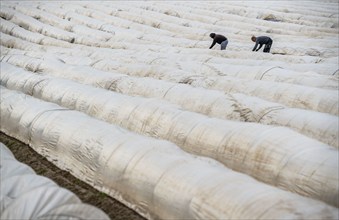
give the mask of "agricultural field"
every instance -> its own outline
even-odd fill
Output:
[[[100,192],[122,203],[130,209],[146,219],[339,219],[339,134],[339,66],[339,24],[338,1],[268,1],[5,1],[1,1],[0,13],[1,47],[1,141],[10,144],[13,140],[25,144],[63,171],[91,186]],[[274,41],[270,53],[263,53],[263,49],[252,51],[255,43],[251,41],[251,36],[269,36]],[[229,41],[226,50],[220,50],[219,43],[209,50],[212,43],[210,32],[225,35]]]

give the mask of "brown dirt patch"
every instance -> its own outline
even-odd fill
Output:
[[[18,161],[26,164],[32,168],[37,174],[50,178],[60,186],[65,188],[71,191],[77,195],[84,203],[90,204],[101,209],[113,220],[124,220],[128,219],[139,220],[145,220],[144,218],[118,201],[108,196],[108,195],[97,190],[73,176],[68,172],[60,169],[50,162],[27,145],[19,141],[0,132],[0,141],[8,147],[12,152]]]

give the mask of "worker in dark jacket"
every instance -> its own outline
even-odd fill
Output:
[[[209,49],[213,49],[211,48],[217,43],[221,45],[221,50],[225,50],[228,43],[228,41],[226,37],[225,36],[213,33],[212,34],[211,32],[210,37],[213,38],[213,41]]]
[[[252,51],[258,51],[263,45],[264,43],[265,45],[263,52],[268,53],[269,53],[272,45],[273,41],[270,37],[264,36],[260,36],[258,37],[252,36],[251,40],[256,43]],[[259,47],[257,50],[257,46],[259,45]]]

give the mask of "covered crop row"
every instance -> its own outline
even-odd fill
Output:
[[[55,103],[67,108],[85,112],[90,115],[141,134],[171,141],[181,147],[186,151],[218,160],[230,168],[250,175],[264,182],[304,195],[325,201],[331,204],[338,206],[336,199],[338,195],[338,151],[328,146],[298,134],[282,127],[270,127],[257,124],[251,124],[210,118],[203,115],[181,110],[177,107],[166,103],[162,103],[157,100],[126,96],[67,81],[44,76],[36,76],[7,65],[3,63],[1,82],[9,88],[23,91],[28,94],[32,94],[38,98]],[[256,158],[258,154],[266,155],[260,159]],[[297,152],[306,152],[299,157]],[[294,143],[300,143],[297,147]],[[301,171],[295,173],[296,169]]]
[[[238,43],[238,38],[244,39],[245,36],[247,36],[246,40],[249,41],[249,36],[258,31],[249,31],[245,28],[239,31],[239,27],[234,28],[230,28],[229,22],[226,22],[230,19],[225,18],[220,22],[209,24],[202,23],[195,20],[183,18],[179,16],[169,16],[168,13],[158,13],[147,9],[147,7],[138,10],[133,6],[122,4],[118,5],[118,9],[110,10],[109,6],[96,6],[94,11],[91,6],[82,3],[85,5],[79,4],[75,5],[65,4],[56,5],[55,7],[59,7],[65,9],[70,10],[83,15],[90,16],[96,12],[101,12],[111,17],[110,20],[119,19],[123,19],[134,23],[141,24],[145,27],[152,27],[172,33],[176,33],[177,36],[181,36],[185,38],[202,40],[211,31],[215,30],[227,32],[230,39],[232,39],[232,50],[246,50],[246,47],[242,46],[244,42]],[[322,57],[330,57],[339,53],[338,51],[331,47],[325,49],[318,47],[317,49],[313,48],[305,47],[301,48],[292,42],[285,43],[284,38],[280,38],[277,46],[273,49],[275,54],[276,53],[291,55],[308,55],[312,56],[319,55]],[[335,36],[335,31],[330,28],[315,28],[311,31],[312,27],[307,30],[317,37],[320,33],[324,34],[325,30],[329,32],[331,37]],[[285,29],[278,30],[276,24],[273,30],[278,34],[283,34]],[[196,42],[196,47],[205,47],[200,42]],[[101,17],[94,17],[100,21]],[[274,32],[270,29],[266,31]],[[271,24],[267,24],[264,26],[268,26]],[[52,10],[51,13],[55,13]]]
[[[248,80],[225,76],[220,77],[210,77],[206,78],[196,77],[187,77],[186,81],[181,80],[178,82],[185,82],[194,86],[205,87],[205,88],[221,90],[226,92],[241,93],[248,95],[256,96],[274,102],[278,102],[290,107],[303,108],[338,115],[338,93],[335,91],[330,91],[323,89],[301,86],[285,83],[279,83],[275,84],[272,82],[258,81]],[[14,42],[9,39],[6,42],[6,36],[3,37],[2,43],[8,46]],[[154,64],[161,62],[158,59]],[[95,65],[99,67],[99,64]]]
[[[0,169],[1,173],[0,177],[1,183],[1,188],[0,200],[1,204],[0,209],[0,219],[47,219],[51,220],[66,219],[94,219],[109,220],[108,216],[100,210],[92,206],[82,203],[72,192],[60,187],[52,181],[42,176],[38,176],[31,168],[24,164],[17,161],[9,149],[0,142]],[[7,92],[1,89],[1,92]]]
[[[93,6],[85,5],[81,6],[81,3],[75,4],[62,4],[54,3],[52,8],[42,3],[43,4],[35,6],[40,10],[43,10],[61,18],[67,18],[71,21],[73,26],[83,26],[79,31],[87,27],[91,27],[89,31],[80,32],[94,38],[107,33],[95,34],[96,30],[93,27],[98,27],[98,23],[105,23],[111,26],[115,26],[115,35],[110,39],[122,41],[119,35],[122,34],[124,38],[131,40],[131,35],[135,36],[132,41],[139,39],[145,40],[149,43],[156,41],[163,44],[169,44],[173,46],[187,47],[195,47],[204,48],[207,46],[205,42],[210,31],[220,29],[224,30],[224,26],[217,28],[213,26],[203,29],[199,29],[199,33],[192,34],[193,27],[182,25],[185,21],[168,24],[171,28],[163,29],[167,22],[163,22],[158,23],[149,17],[127,12],[132,8],[128,6],[119,5],[123,8],[127,7],[131,8],[127,10],[105,7],[105,11],[102,6]],[[322,48],[316,49],[307,47],[299,48],[295,46],[290,46],[291,42],[284,44],[280,48],[276,48],[276,53],[295,55],[300,59],[302,55],[329,57],[333,56],[337,54],[337,50],[331,47],[323,51]],[[242,57],[246,54],[243,52],[251,48],[242,47],[242,43],[239,44],[236,39],[240,32],[236,31],[237,35],[233,37],[235,46],[231,45],[233,51],[237,51],[241,47]],[[21,12],[28,14],[34,17],[39,17],[37,10],[28,10],[21,6],[10,6]],[[111,47],[108,43],[96,41],[93,39],[92,44],[102,47]],[[279,57],[269,57],[272,59],[276,58],[280,60],[284,60],[292,62],[297,59],[288,59],[286,55]],[[199,36],[199,41],[185,42],[191,36]],[[78,40],[80,44],[82,42],[87,45],[91,45],[90,41]],[[138,35],[134,32],[128,35],[129,29],[138,30]],[[166,16],[167,20],[174,19],[175,17],[162,14],[161,15]],[[161,32],[162,38],[156,38]],[[248,53],[248,58],[252,57],[252,53]],[[247,41],[250,34],[246,33]],[[127,15],[121,18],[120,16],[127,13]],[[49,18],[45,22],[51,23]],[[127,30],[128,31],[121,31],[121,28]],[[30,4],[24,7],[32,7]],[[141,19],[145,19],[149,22],[143,21]],[[130,48],[138,47],[137,43],[135,46]],[[162,40],[171,37],[165,41]],[[175,36],[179,35],[179,39]],[[310,44],[315,41],[313,40]]]
[[[338,126],[339,120],[338,17],[336,0],[311,1],[306,4],[290,1],[283,2],[195,1],[130,2],[48,1],[37,2],[13,1],[2,2],[0,10],[1,132],[24,142],[61,168],[122,202],[149,219],[338,219],[339,195],[339,151]],[[272,37],[273,41],[271,53],[252,52],[251,35]],[[212,32],[225,35],[229,42],[226,50],[220,50],[219,44],[208,50],[213,40],[208,35]]]
[[[224,119],[252,122],[289,127],[301,133],[317,139],[333,146],[338,147],[337,133],[338,129],[337,125],[338,121],[338,117],[327,114],[294,108],[288,108],[280,104],[267,102],[260,99],[240,94],[224,94],[220,92],[191,87],[187,85],[178,84],[161,81],[148,78],[132,78],[122,74],[114,74],[93,69],[89,67],[71,66],[52,59],[48,61],[48,59],[43,60],[26,56],[18,55],[9,55],[2,57],[2,60],[34,72],[38,72],[73,80],[81,83],[95,86],[122,93],[128,95],[135,95],[163,99],[176,104],[187,110],[200,113],[207,115]],[[9,65],[3,64],[2,73],[9,73],[17,70]],[[291,119],[298,117],[297,122]],[[184,97],[179,94],[186,94]]]
[[[223,3],[216,3],[211,6],[211,5],[207,3],[203,4],[191,5],[188,3],[183,2],[179,3],[177,7],[185,6],[187,7],[186,11],[191,10],[193,13],[202,15],[209,16],[210,10],[215,10],[214,17],[230,22],[231,21],[240,21],[246,24],[250,24],[255,27],[267,27],[277,29],[283,33],[290,34],[294,36],[296,35],[307,34],[313,36],[321,35],[322,37],[326,33],[336,34],[334,30],[330,27],[320,27],[295,23],[291,22],[284,22],[287,20],[297,20],[293,16],[298,16],[299,23],[301,14],[295,15],[289,12],[294,9],[296,3],[293,4],[293,8],[289,7],[283,11],[285,13],[280,13],[275,10],[266,9],[268,5],[271,8],[280,3],[284,5],[285,7],[290,5],[289,1],[273,2],[253,2],[252,4],[247,2],[245,4],[237,1],[232,1],[225,6]],[[300,11],[308,15],[311,13],[317,13],[315,8],[325,8],[317,2],[315,6],[311,5],[312,10],[305,8],[306,4],[305,3]],[[335,7],[332,7],[324,13],[326,17],[325,19],[333,24],[338,23],[335,17],[331,18],[328,17],[329,14],[335,14]],[[324,19],[322,15],[315,15],[314,19],[318,19],[312,24],[319,24],[319,21]],[[267,18],[276,19],[278,22],[270,22],[266,20],[264,14]],[[256,10],[244,10],[245,7],[250,7]],[[281,10],[282,7],[277,7]],[[334,2],[331,4],[335,6]]]
[[[233,171],[210,159],[195,157],[182,151],[175,145],[169,142],[143,137],[106,123],[98,121],[84,114],[66,109],[54,104],[43,102],[25,95],[2,88],[1,104],[2,131],[30,145],[37,151],[51,160],[56,160],[57,165],[69,169],[72,174],[99,189],[118,199],[149,218],[174,218],[181,219],[186,218],[207,219],[261,218],[265,219],[288,218],[319,218],[334,219],[338,218],[337,209],[315,200],[303,197],[262,184],[247,176]]]
[[[153,78],[169,80],[169,77],[175,74],[180,75],[183,77],[198,76],[227,76],[244,79],[259,80],[273,82],[280,82],[301,85],[326,89],[339,89],[339,82],[337,77],[333,76],[326,76],[315,73],[298,72],[286,69],[276,66],[249,66],[229,64],[226,66],[221,64],[211,63],[204,63],[189,61],[184,62],[180,61],[173,63],[171,61],[162,59],[154,64],[147,64],[147,62],[134,62],[132,63],[121,60],[117,61],[116,59],[100,59],[93,61],[93,67],[106,71],[113,69],[126,74],[142,76],[146,75]]]
[[[143,71],[138,65],[134,70],[130,62],[126,62],[126,67],[117,68],[119,70],[130,75],[145,76],[151,76],[155,78],[168,80],[181,83],[189,83],[194,86],[220,90],[225,92],[242,93],[248,95],[256,96],[274,102],[278,102],[286,105],[290,107],[304,108],[338,115],[338,96],[337,92],[333,90],[321,89],[307,86],[307,87],[295,85],[288,83],[280,83],[280,75],[276,76],[278,82],[269,82],[246,79],[240,79],[233,77],[225,76],[230,66],[227,66],[224,71],[220,71],[213,66],[203,62],[206,67],[211,66],[210,68],[204,68],[204,75],[217,73],[222,76],[210,76],[196,75],[202,73],[194,71],[202,67],[195,62],[196,67],[190,68],[190,73],[186,74],[167,71],[169,72]],[[312,80],[312,75],[307,78],[300,77],[296,74],[294,81],[304,81],[300,84],[317,84],[321,87],[329,87],[333,89],[337,88],[338,83],[338,79],[334,77],[317,76]],[[108,71],[116,68],[115,62],[99,59],[93,66],[96,68]],[[144,63],[162,65],[167,66],[174,65],[166,59],[156,59],[144,58]],[[266,75],[272,77],[269,71],[261,71],[252,67],[252,73],[256,75],[260,79]],[[182,65],[189,69],[191,63],[189,62]],[[291,79],[286,78],[285,82],[292,81]],[[174,64],[181,66],[179,61]],[[119,64],[124,59],[118,59]],[[246,67],[241,70],[245,73]],[[280,72],[276,70],[271,70],[274,72]],[[251,69],[247,68],[248,72]]]
[[[115,27],[115,32],[111,39],[107,42],[101,42],[95,39],[92,39],[91,43],[84,43],[87,45],[99,45],[104,47],[117,48],[127,48],[130,50],[134,50],[138,51],[143,50],[151,45],[151,47],[157,50],[161,50],[159,46],[155,48],[155,45],[149,44],[155,41],[155,40],[162,44],[165,43],[167,46],[168,42],[172,43],[176,39],[164,39],[167,41],[162,41],[162,39],[166,38],[172,34],[168,33],[161,38],[157,37],[158,31],[157,34],[152,33],[152,34],[143,35],[140,31],[132,30],[128,27],[126,29]],[[267,68],[273,65],[280,66],[286,68],[297,68],[299,72],[302,69],[298,66],[302,66],[302,68],[307,70],[309,67],[300,63],[308,62],[300,56],[296,56],[288,58],[289,56],[273,56],[269,59],[277,58],[274,63],[266,64]],[[313,66],[308,70],[317,71],[323,74],[334,74],[338,67],[332,67],[328,65],[322,64],[322,60],[319,64],[319,59],[311,59],[318,64]],[[237,57],[242,59],[246,57],[247,60],[251,59],[251,62],[255,62],[258,63],[258,60],[253,60],[253,53],[249,53],[244,51],[243,53],[234,52],[230,51],[227,56],[233,59]],[[7,12],[2,8],[2,16],[10,20],[13,15],[14,11]],[[96,37],[100,37],[100,34],[96,33],[94,28],[92,29],[85,34],[89,35],[88,34],[95,38]],[[287,67],[285,63],[281,62],[282,59],[291,62],[295,62],[299,64],[293,65],[289,64]],[[234,61],[228,60],[223,60],[223,62],[229,63],[234,63]],[[178,51],[186,53],[187,49],[182,48]],[[76,26],[83,25],[71,23],[68,25]],[[35,13],[33,16],[39,18],[39,14]],[[55,24],[49,20],[44,20],[48,23]],[[256,55],[256,58],[262,60],[261,56]],[[324,72],[323,68],[328,68],[329,71]],[[183,42],[186,39],[180,39],[180,40],[176,42]],[[211,60],[212,56],[209,56],[208,60],[212,61]],[[217,62],[221,61],[220,60],[213,58]],[[101,33],[106,35],[108,33],[102,32]],[[47,40],[44,40],[43,43],[47,43]],[[180,43],[180,47],[185,46]],[[173,54],[168,55],[171,56],[178,55]],[[32,13],[30,9],[28,14]],[[30,24],[28,19],[26,23]],[[83,36],[79,36],[75,38],[80,38]],[[126,41],[121,44],[122,40]],[[204,42],[205,46],[203,47],[208,47]],[[131,41],[127,43],[126,40]],[[205,61],[207,59],[202,57]],[[20,29],[19,26],[16,30]],[[27,12],[27,9],[23,11]],[[82,43],[80,41],[76,43]],[[193,43],[187,43],[190,45]],[[159,54],[155,55],[159,57]],[[266,60],[269,57],[265,57]],[[128,45],[133,42],[130,46]],[[264,60],[260,62],[265,62]],[[70,34],[74,33],[69,32]],[[19,6],[19,10],[21,9]],[[53,11],[55,12],[55,8]],[[61,21],[63,20],[59,18]],[[66,13],[67,11],[63,12]],[[196,43],[193,44],[196,45]]]

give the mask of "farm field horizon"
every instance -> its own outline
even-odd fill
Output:
[[[339,215],[339,153],[339,107],[339,50],[338,1],[307,1],[58,1],[1,1],[0,13],[1,45],[1,134],[1,143],[13,138],[25,144],[59,168],[123,204],[147,219],[337,219]],[[257,51],[251,51],[255,45],[251,36],[269,36],[273,41],[269,54],[263,52],[264,46]],[[220,50],[220,44],[212,45],[211,33],[224,35],[228,42],[225,50]],[[12,148],[20,155],[18,148]]]

